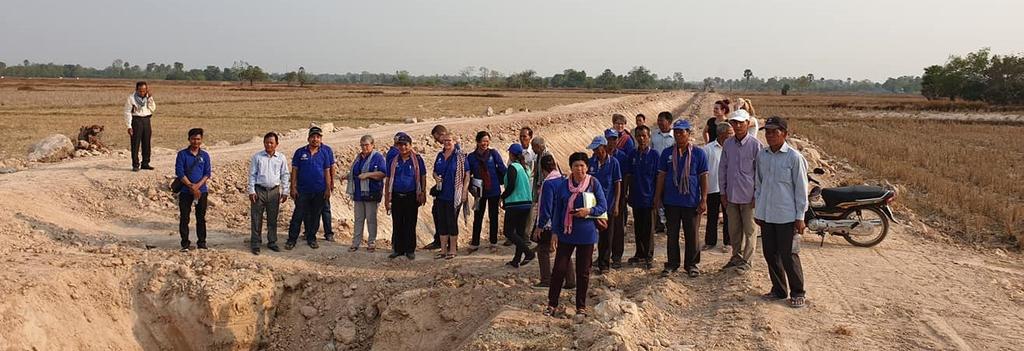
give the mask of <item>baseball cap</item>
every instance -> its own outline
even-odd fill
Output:
[[[764,126],[759,129],[780,129],[784,131],[788,131],[788,126],[786,121],[784,118],[777,116],[772,116],[767,119]]]
[[[518,143],[514,143],[509,146],[508,151],[512,154],[517,155],[521,155],[524,151],[523,147]]]
[[[691,126],[688,120],[684,119],[679,119],[674,122],[672,126],[673,131],[674,130],[690,130]]]
[[[607,140],[603,135],[599,135],[594,138],[592,142],[588,147],[588,149],[593,150],[606,145],[608,144]]]
[[[308,136],[311,136],[315,134],[318,135],[323,135],[322,130],[321,128],[315,126],[310,128],[309,127]]]
[[[619,132],[613,129],[609,128],[604,131],[604,137],[607,139],[614,138],[618,138],[619,136]]]
[[[405,132],[399,132],[395,134],[394,138],[394,142],[399,142],[402,137],[408,137],[410,141],[411,140],[411,136],[410,138]]]
[[[748,112],[744,110],[737,110],[729,114],[729,116],[728,120],[732,121],[733,120],[743,122],[749,120],[750,116]]]
[[[412,142],[412,139],[408,134],[404,133],[398,133],[401,134],[396,136],[396,143],[400,143],[409,144]]]

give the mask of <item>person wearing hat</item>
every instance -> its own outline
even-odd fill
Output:
[[[398,153],[388,166],[386,173],[388,177],[385,186],[384,202],[387,210],[392,216],[392,239],[393,251],[388,257],[393,259],[403,255],[412,261],[415,257],[416,241],[416,227],[418,215],[418,207],[423,205],[426,201],[426,168],[422,157],[413,150],[411,137],[404,133],[397,139],[397,147]]]
[[[475,135],[476,149],[469,155],[468,162],[473,179],[470,191],[477,198],[474,213],[472,237],[470,244],[470,253],[475,251],[479,248],[485,210],[488,214],[489,228],[489,241],[491,248],[496,247],[498,239],[499,198],[501,194],[501,186],[505,178],[507,168],[499,152],[490,147],[490,133],[486,131],[480,131]]]
[[[800,308],[806,306],[803,274],[799,256],[800,236],[805,230],[804,216],[808,208],[807,177],[807,163],[801,153],[789,146],[786,140],[788,133],[788,126],[785,119],[773,116],[767,119],[764,126],[765,136],[768,146],[757,154],[757,182],[755,193],[755,221],[761,228],[763,251],[772,285],[771,291],[761,296],[767,300],[775,300],[788,298],[789,307]]]
[[[725,204],[728,230],[732,247],[732,256],[723,269],[735,267],[742,271],[748,270],[756,246],[754,226],[754,200],[756,165],[756,158],[762,146],[750,128],[750,116],[746,110],[737,110],[729,114],[728,121],[734,132],[734,137],[726,139],[719,164],[718,181],[721,201]]]
[[[682,266],[690,278],[699,276],[700,248],[697,235],[699,218],[706,210],[707,182],[707,158],[703,149],[693,146],[690,141],[691,131],[690,123],[683,118],[673,123],[673,129],[676,145],[664,151],[661,156],[655,194],[656,205],[664,205],[666,215],[667,253],[667,261],[661,276],[666,277],[676,272],[680,267],[680,253],[679,240],[680,228],[683,232],[685,248]]]
[[[316,126],[309,128],[308,137],[308,144],[296,150],[292,159],[290,196],[295,200],[295,208],[289,226],[288,238],[285,244],[285,249],[290,250],[294,248],[299,235],[300,225],[305,227],[305,238],[309,246],[316,250],[319,246],[316,241],[316,233],[319,229],[321,216],[325,202],[331,195],[332,170],[334,163],[333,155],[322,148],[322,130]]]
[[[521,144],[514,143],[508,147],[509,163],[508,172],[506,172],[505,187],[501,195],[502,208],[505,212],[504,227],[506,236],[515,246],[515,254],[511,261],[506,264],[515,268],[530,262],[534,259],[535,255],[530,248],[527,238],[527,225],[533,202],[533,195],[530,172],[527,168],[524,149]]]
[[[398,147],[398,143],[399,139],[403,136],[409,136],[404,132],[399,132],[394,135],[393,140],[393,145],[389,149],[385,156],[385,164],[390,165],[393,159],[399,154]]]
[[[612,245],[615,240],[613,231],[610,225],[617,215],[618,206],[614,205],[618,203],[621,190],[621,168],[616,158],[611,156],[608,151],[608,141],[602,134],[594,138],[588,149],[593,150],[593,155],[589,160],[589,168],[588,173],[598,181],[604,191],[604,195],[608,202],[608,226],[600,229],[599,233],[597,266],[596,274],[602,274],[611,268]]]
[[[633,133],[638,143],[638,148],[629,159],[628,164],[625,168],[627,174],[626,178],[631,180],[631,189],[628,201],[634,212],[635,235],[636,251],[633,257],[627,261],[631,264],[640,265],[647,269],[653,268],[653,224],[656,218],[656,213],[653,206],[654,202],[655,182],[657,177],[660,154],[651,147],[651,130],[645,125],[639,125]]]
[[[608,144],[606,147],[609,155],[612,155],[620,166],[620,173],[622,177],[620,184],[619,194],[617,202],[613,204],[615,207],[613,211],[614,217],[609,223],[611,227],[611,268],[618,269],[622,267],[622,258],[624,250],[625,236],[625,225],[628,215],[627,201],[629,185],[631,181],[628,174],[627,169],[630,164],[629,155],[624,151],[616,146],[620,136],[629,134],[621,134],[617,131],[613,129],[607,129],[604,134]]]
[[[456,257],[459,230],[458,225],[458,214],[461,207],[468,199],[468,188],[470,176],[468,168],[467,156],[458,149],[451,135],[446,132],[437,137],[443,147],[436,157],[433,169],[436,186],[434,204],[432,209],[435,225],[435,232],[439,237],[438,242],[440,251],[434,258],[452,259]]]

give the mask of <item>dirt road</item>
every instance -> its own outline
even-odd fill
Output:
[[[211,251],[177,253],[176,211],[170,194],[162,189],[173,166],[173,150],[159,151],[154,158],[155,173],[130,173],[127,160],[113,156],[76,160],[0,176],[0,255],[6,269],[0,271],[0,350],[97,349],[130,350],[181,349],[359,350],[450,349],[531,350],[584,349],[610,350],[761,349],[905,349],[1014,350],[1024,345],[1024,268],[1020,254],[964,248],[943,241],[940,235],[913,220],[894,227],[886,241],[872,249],[855,248],[834,237],[819,247],[817,236],[805,235],[802,255],[810,306],[800,311],[757,298],[771,286],[761,260],[746,276],[718,270],[728,257],[716,250],[703,252],[700,278],[659,278],[657,272],[626,267],[594,280],[590,302],[594,315],[582,324],[540,315],[547,291],[529,289],[537,275],[535,263],[513,271],[502,266],[513,251],[505,247],[439,262],[422,253],[416,261],[388,261],[386,251],[347,253],[351,208],[342,195],[334,195],[335,226],[341,239],[316,251],[300,245],[293,251],[252,256],[247,250],[248,208],[242,191],[246,161],[261,145],[250,143],[209,149],[214,163],[213,206],[209,215]],[[511,143],[520,125],[531,125],[561,159],[579,149],[608,124],[612,112],[653,116],[663,109],[686,115],[709,116],[713,94],[665,93],[590,101],[532,113],[441,121],[468,143],[476,129],[491,130],[499,150]],[[431,160],[438,147],[425,142],[432,122],[333,132],[324,137],[338,155],[354,155],[359,136],[372,133],[382,146],[398,130],[410,131],[419,147]],[[425,243],[431,232],[428,205],[420,210],[419,239]],[[293,150],[305,143],[303,132],[297,131],[282,139],[281,150]],[[658,236],[657,260],[664,262],[664,236]],[[384,219],[380,239],[390,237],[390,222]],[[571,301],[572,292],[564,292],[563,302]],[[905,209],[897,217],[911,218]]]

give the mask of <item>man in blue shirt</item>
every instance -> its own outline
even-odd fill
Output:
[[[593,150],[593,155],[589,160],[589,174],[598,180],[601,185],[609,204],[608,217],[609,227],[599,232],[597,268],[594,274],[602,274],[611,268],[611,260],[613,253],[613,243],[617,241],[622,242],[622,238],[614,238],[615,233],[611,226],[618,214],[618,207],[613,205],[618,203],[621,189],[621,169],[617,159],[609,154],[608,150],[609,143],[603,135],[598,135],[587,148]]]
[[[192,128],[188,133],[189,147],[178,152],[176,157],[175,168],[176,177],[181,181],[183,185],[179,194],[178,202],[179,208],[179,228],[181,252],[187,252],[190,246],[188,225],[190,220],[190,213],[193,206],[195,207],[196,217],[197,249],[207,249],[206,236],[206,214],[208,203],[208,189],[206,184],[211,176],[211,162],[209,154],[201,149],[204,130],[200,128]]]
[[[651,147],[651,130],[645,125],[639,125],[634,132],[634,136],[638,143],[638,148],[628,160],[630,164],[626,167],[627,179],[631,180],[631,190],[629,194],[629,203],[633,207],[634,213],[636,252],[633,258],[627,261],[632,264],[640,264],[650,270],[653,266],[653,225],[656,214],[653,206],[654,202],[655,182],[658,174],[660,154]]]
[[[704,150],[690,144],[691,128],[688,120],[680,119],[673,123],[673,131],[676,144],[662,153],[659,164],[659,173],[656,184],[655,205],[664,205],[667,221],[667,254],[668,258],[661,276],[666,277],[677,271],[680,266],[679,232],[681,222],[685,243],[685,254],[683,267],[690,277],[697,277],[700,273],[697,266],[700,260],[700,254],[697,235],[698,215],[706,212],[707,180],[707,158]]]
[[[292,158],[291,183],[290,195],[295,201],[295,208],[289,227],[288,239],[285,245],[285,249],[289,250],[293,249],[298,238],[300,225],[305,226],[305,238],[309,246],[316,250],[319,246],[316,241],[316,233],[319,229],[321,215],[325,202],[331,195],[331,173],[334,163],[333,155],[322,148],[322,130],[318,127],[311,127],[307,139],[309,144],[296,150]]]

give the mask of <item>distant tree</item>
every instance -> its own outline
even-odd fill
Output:
[[[302,87],[307,83],[309,82],[310,78],[306,73],[305,68],[300,66],[297,72],[296,73],[296,79],[300,87]]]
[[[286,82],[288,86],[290,86],[294,83],[298,81],[298,75],[296,72],[292,71],[293,72],[289,72],[285,73],[280,80]]]
[[[211,65],[206,67],[204,71],[203,70],[205,80],[210,81],[217,81],[223,79],[222,73],[220,68],[216,66]]]
[[[815,78],[814,74],[810,73],[808,75],[807,73],[808,80],[812,82],[813,82]]]
[[[3,72],[6,68],[7,66],[5,62],[0,61],[0,72]]]
[[[405,86],[412,85],[412,81],[411,76],[408,71],[405,70],[395,71],[395,77],[398,85]]]
[[[224,67],[221,74],[221,79],[224,81],[239,81],[240,77],[238,75],[239,72],[229,67]]]
[[[179,71],[179,72],[184,70],[184,64],[180,62],[175,62],[173,63],[174,71]]]
[[[543,79],[535,74],[537,73],[532,70],[527,70],[514,74],[513,74],[506,78],[506,86],[510,88],[515,88],[519,89],[526,88],[538,88],[543,87]]]
[[[786,96],[790,90],[791,88],[789,84],[787,83],[783,85],[781,89],[781,95]]]
[[[652,89],[657,87],[657,76],[651,73],[649,70],[642,66],[638,66],[633,68],[624,78],[624,87],[630,89]]]
[[[26,67],[30,66],[30,61],[27,59],[23,60],[23,63],[22,63],[24,67]]]
[[[240,72],[239,76],[241,79],[249,82],[252,87],[255,81],[265,81],[268,77],[266,73],[258,66],[252,66],[250,65]]]
[[[749,82],[750,78],[753,77],[753,73],[751,69],[747,68],[749,69],[745,69],[743,73],[744,78]]]
[[[594,79],[594,83],[597,88],[606,89],[606,90],[621,89],[621,78],[615,74],[609,69],[605,69],[602,74]]]

